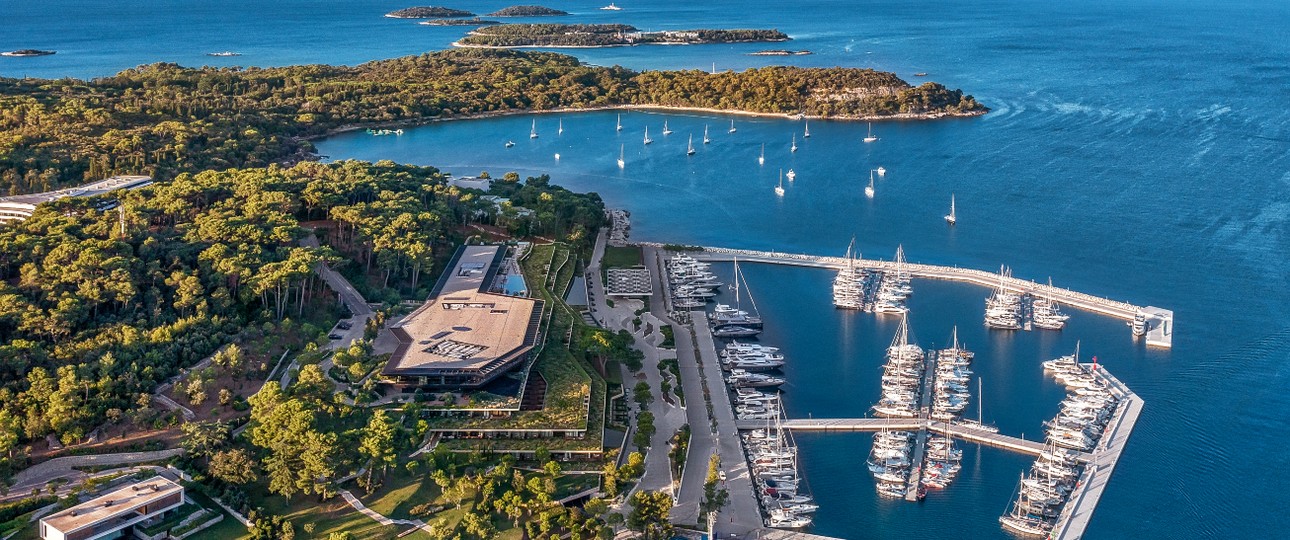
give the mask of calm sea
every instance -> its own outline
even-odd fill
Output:
[[[989,333],[980,325],[986,289],[916,280],[911,319],[914,336],[923,346],[944,345],[954,327],[977,355],[975,370],[984,378],[984,416],[1009,434],[1037,437],[1063,391],[1044,377],[1037,363],[1082,346],[1143,397],[1147,405],[1088,532],[1090,538],[1261,538],[1290,529],[1286,490],[1290,440],[1290,273],[1290,3],[933,1],[897,4],[863,1],[685,3],[626,0],[621,12],[601,12],[595,2],[547,3],[575,13],[570,22],[624,22],[646,29],[710,27],[777,27],[796,38],[786,46],[816,53],[788,58],[747,56],[760,45],[627,48],[573,51],[587,62],[649,68],[736,69],[773,64],[872,67],[961,87],[995,110],[981,119],[874,124],[879,142],[863,145],[864,124],[812,121],[807,141],[800,121],[737,118],[738,133],[728,135],[730,117],[629,113],[616,134],[612,112],[538,117],[539,139],[529,140],[530,117],[439,123],[390,138],[349,133],[318,144],[330,158],[384,159],[435,165],[460,174],[495,172],[548,173],[568,188],[598,191],[612,205],[630,209],[636,239],[840,255],[854,234],[865,256],[890,258],[901,243],[913,261],[994,269],[1006,263],[1016,275],[1176,312],[1177,333],[1172,351],[1148,350],[1133,342],[1123,323],[1077,311],[1062,333]],[[56,48],[55,57],[0,60],[0,75],[96,77],[145,62],[236,65],[349,64],[443,48],[463,32],[379,17],[403,3],[280,0],[207,2],[160,0],[141,2],[9,2],[0,48]],[[1005,536],[996,524],[1028,459],[993,449],[968,447],[960,480],[920,505],[879,501],[862,463],[871,439],[864,434],[801,437],[806,477],[822,505],[814,532],[844,538],[985,538]],[[878,396],[879,365],[896,325],[889,319],[834,311],[829,303],[829,272],[748,265],[744,270],[769,327],[763,340],[781,345],[791,357],[787,403],[792,416],[861,416]],[[715,140],[687,159],[686,138],[707,127]],[[772,193],[781,169],[798,173],[782,200]],[[888,169],[869,201],[861,190],[876,166]],[[957,198],[959,225],[951,229],[942,221],[952,192]],[[484,14],[506,3],[491,1],[450,4]],[[204,56],[223,49],[245,53],[229,60]],[[615,166],[621,144],[625,149],[626,169]],[[645,125],[656,142],[641,145]],[[801,150],[787,151],[795,133]],[[660,134],[665,118],[675,134]],[[765,143],[766,165],[756,164]]]

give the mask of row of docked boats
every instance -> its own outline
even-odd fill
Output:
[[[919,408],[920,390],[925,369],[923,348],[908,342],[908,317],[902,317],[897,333],[887,351],[883,375],[881,379],[882,397],[872,408],[876,416],[890,418],[913,418],[919,416]]]
[[[905,497],[911,470],[911,464],[914,445],[916,441],[916,433],[909,431],[898,430],[894,431],[884,430],[876,433],[867,465],[876,482],[876,488],[879,495],[888,498],[901,498]]]
[[[1080,364],[1078,344],[1075,353],[1044,362],[1043,369],[1068,389],[1068,395],[1062,403],[1060,412],[1053,420],[1046,422],[1047,448],[1035,462],[1028,474],[1023,474],[1020,480],[1017,499],[1013,503],[1011,511],[1000,518],[1001,525],[1008,531],[1027,537],[1048,537],[1052,531],[1064,505],[1077,485],[1080,474],[1080,464],[1076,457],[1078,452],[1092,451],[1097,445],[1118,405],[1120,399],[1095,375],[1096,361],[1089,367]]]
[[[855,247],[855,239],[853,238],[846,252],[847,265],[838,273],[833,283],[833,303],[837,308],[861,310],[865,308],[866,293],[868,277],[868,272],[855,262],[859,255]]]
[[[370,128],[366,130],[367,134],[375,136],[387,136],[389,135],[400,136],[404,134],[404,129],[372,129]]]
[[[893,272],[883,272],[873,306],[873,312],[907,315],[909,309],[906,304],[907,298],[912,295],[911,276],[905,267],[906,263],[902,245],[897,247]]]
[[[775,528],[797,529],[812,525],[812,515],[818,508],[804,486],[798,470],[798,451],[780,425],[777,415],[772,426],[770,419],[766,428],[751,431],[742,435],[747,453],[756,493],[766,513],[766,525]]]
[[[951,348],[941,350],[937,352],[934,374],[933,397],[930,415],[933,420],[948,422],[958,419],[966,408],[971,397],[970,386],[971,370],[970,365],[974,357],[974,353],[961,346],[957,338],[957,330],[955,327]]]
[[[731,396],[734,402],[734,411],[737,418],[745,420],[778,419],[782,412],[780,396],[777,388],[785,382],[784,377],[765,373],[773,371],[777,372],[785,363],[785,359],[778,348],[759,344],[734,341],[728,344],[719,354],[722,368],[728,372],[726,380],[733,390]]]
[[[1001,268],[999,283],[997,287],[986,301],[985,318],[985,325],[991,329],[1018,330],[1022,328],[1022,296],[1006,288],[1005,281],[1010,272],[1005,268]]]
[[[715,297],[717,291],[723,284],[710,270],[710,265],[696,260],[692,257],[684,254],[676,254],[667,261],[667,273],[674,307],[678,309],[690,309],[703,307]]]

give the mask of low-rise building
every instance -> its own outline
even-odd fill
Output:
[[[382,373],[391,384],[405,391],[413,388],[458,390],[479,388],[515,367],[525,363],[537,340],[542,310],[542,301],[522,296],[524,278],[517,274],[517,266],[503,264],[508,247],[499,245],[467,245],[458,249],[425,303],[390,329],[400,342]]]
[[[152,184],[152,179],[147,176],[116,176],[77,187],[41,193],[4,197],[0,197],[0,224],[20,222],[30,218],[38,205],[55,200],[67,197],[89,197],[103,194],[119,189],[135,189]]]
[[[184,505],[184,487],[164,477],[156,477],[149,480],[120,488],[80,504],[40,519],[40,537],[45,540],[109,540],[130,535],[134,526],[153,522],[164,518],[167,513]]]

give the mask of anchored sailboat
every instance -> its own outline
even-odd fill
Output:
[[[865,195],[869,198],[873,198],[875,193],[873,172],[871,169],[870,174],[869,182],[865,189]]]
[[[693,135],[691,134],[689,138],[688,146],[687,151],[687,155],[690,156],[694,155],[697,152],[693,146]]]
[[[758,161],[759,165],[764,165],[765,158],[764,153],[765,144],[763,142],[761,149],[761,153],[759,156]]]
[[[943,218],[951,225],[956,225],[956,212],[954,195],[952,193],[951,200],[950,213]]]
[[[665,120],[662,133],[666,136],[671,134],[672,132],[669,128],[666,120]]]
[[[539,137],[539,136],[536,130],[536,120],[534,119],[532,124],[530,136],[531,139],[535,139]]]
[[[562,119],[559,120],[557,135],[562,135],[563,131]]]
[[[795,153],[798,149],[798,147],[796,141],[796,135],[794,134],[790,149],[790,152],[794,152]]]
[[[648,127],[646,127],[643,142],[646,146],[652,143],[653,141],[649,136],[648,131]]]
[[[862,140],[866,143],[871,143],[877,141],[878,137],[874,136],[872,130],[872,124],[871,121],[868,125],[868,132],[867,136]]]
[[[711,141],[709,137],[709,129],[708,125],[705,125],[704,133],[703,138],[703,144],[709,144]]]
[[[618,114],[617,118],[616,131],[622,131],[623,128],[621,122],[621,114]]]
[[[783,185],[783,172],[781,168],[780,172],[779,183],[775,190],[775,194],[782,197],[785,193]]]
[[[734,133],[738,130],[736,130],[734,121],[732,118],[731,123],[731,125],[728,131],[728,133]]]
[[[809,121],[806,121],[805,124],[804,134],[804,138],[810,138],[809,125]]]
[[[625,167],[624,155],[624,151],[625,145],[620,145],[620,155],[617,160],[617,164],[620,169]]]

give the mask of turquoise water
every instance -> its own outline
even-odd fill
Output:
[[[1073,6],[1018,0],[892,4],[869,1],[675,3],[632,0],[617,14],[595,10],[600,1],[551,4],[578,14],[570,22],[628,22],[642,28],[779,27],[816,55],[784,58],[746,56],[758,45],[628,48],[572,51],[588,62],[643,68],[740,68],[772,64],[870,66],[959,86],[996,110],[977,119],[874,124],[881,141],[865,146],[863,124],[815,121],[796,155],[788,152],[790,137],[804,127],[797,121],[737,118],[738,133],[728,135],[729,116],[629,112],[618,134],[613,113],[562,115],[565,134],[556,136],[557,116],[538,116],[539,139],[528,140],[530,116],[439,123],[389,138],[346,133],[318,145],[331,158],[385,159],[437,165],[461,175],[492,172],[550,173],[558,184],[599,192],[609,204],[632,210],[634,238],[840,255],[853,233],[866,256],[887,257],[902,243],[912,260],[993,269],[1008,263],[1017,275],[1131,302],[1174,309],[1178,322],[1173,351],[1146,350],[1132,341],[1123,323],[1079,312],[1062,333],[990,334],[980,326],[985,289],[916,280],[910,322],[921,345],[943,344],[957,323],[984,380],[985,418],[1011,434],[1034,436],[1055,410],[1062,391],[1042,376],[1037,362],[1070,351],[1077,340],[1147,401],[1140,421],[1088,532],[1090,538],[1262,538],[1290,527],[1284,488],[1290,439],[1290,327],[1286,255],[1290,250],[1290,3],[1086,2]],[[305,62],[354,63],[444,47],[461,33],[378,16],[404,4],[282,1],[201,3],[166,0],[127,6],[104,2],[29,2],[8,6],[0,48],[57,48],[55,57],[0,60],[0,74],[94,76],[150,61],[271,65]],[[880,501],[860,461],[870,446],[866,435],[818,435],[801,438],[806,475],[822,506],[814,532],[846,538],[1004,538],[996,522],[1027,459],[1000,451],[969,447],[960,480],[922,505]],[[766,338],[791,354],[787,404],[792,416],[861,416],[877,396],[881,351],[891,339],[893,321],[831,309],[828,272],[748,265],[744,270],[768,323]],[[710,124],[714,141],[686,159],[685,138]],[[869,168],[888,168],[872,201],[861,193]],[[781,168],[799,173],[782,200],[772,192]],[[957,197],[959,225],[951,230],[942,221],[951,192]],[[225,48],[247,54],[231,60],[201,56]],[[486,13],[505,2],[453,6]],[[647,124],[656,142],[646,148],[639,140]],[[620,144],[625,147],[625,169],[616,166]],[[675,134],[660,135],[665,117]],[[756,164],[764,142],[767,164]]]

